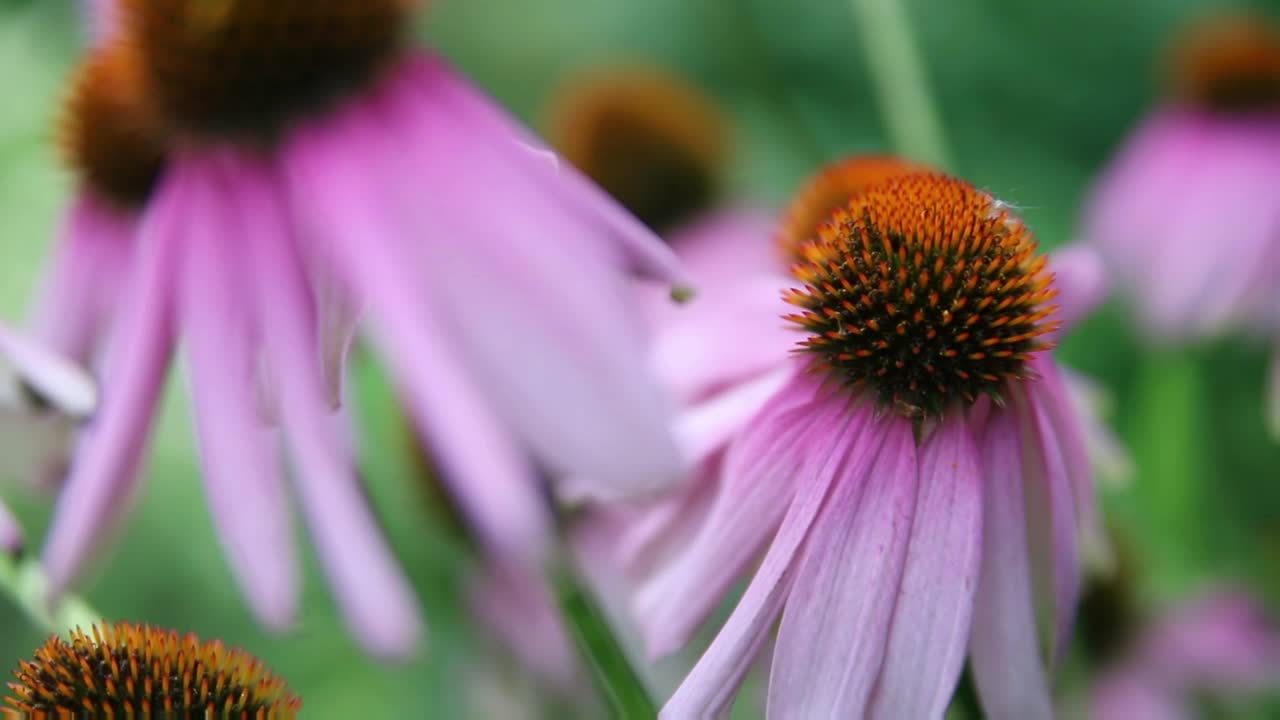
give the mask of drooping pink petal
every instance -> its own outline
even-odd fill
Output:
[[[796,456],[805,460],[782,480],[804,479],[796,484],[795,494],[761,564],[728,620],[659,714],[665,720],[725,717],[740,685],[785,604],[795,601],[793,587],[798,567],[803,561],[801,554],[820,512],[832,502],[827,496],[833,484],[860,486],[869,472],[882,440],[872,426],[872,409],[866,405],[852,406],[828,397],[807,407],[814,422],[808,429],[814,436]]]
[[[1070,633],[1080,592],[1081,576],[1078,544],[1080,533],[1075,510],[1076,504],[1058,436],[1045,409],[1042,393],[1046,383],[1035,382],[1011,391],[1013,410],[1018,419],[1024,481],[1024,495],[1028,526],[1028,540],[1035,604],[1044,624],[1045,656],[1052,667],[1064,652]]]
[[[686,466],[691,468],[701,464],[745,427],[746,423],[794,376],[794,370],[787,362],[775,369],[753,379],[739,384],[701,403],[689,408],[677,418],[675,428],[676,439],[683,452]]]
[[[1090,465],[1094,468],[1097,483],[1107,484],[1113,487],[1121,487],[1132,478],[1134,471],[1133,460],[1121,441],[1103,418],[1108,414],[1111,401],[1108,391],[1096,381],[1064,367],[1057,367],[1075,416],[1081,425]]]
[[[363,494],[339,416],[330,411],[319,362],[313,302],[272,172],[269,168],[229,155],[221,159],[226,163],[228,187],[233,187],[242,224],[240,232],[226,241],[239,241],[242,255],[249,259],[266,350],[278,384],[281,415],[295,468],[295,486],[319,557],[345,617],[363,644],[376,654],[403,658],[413,651],[422,633],[417,600],[384,538]]]
[[[167,372],[174,340],[174,280],[179,269],[187,213],[191,210],[190,180],[183,171],[172,172],[159,186],[140,229],[136,247],[119,302],[118,314],[107,349],[103,373],[101,407],[81,438],[70,474],[60,495],[43,552],[52,596],[58,595],[77,577],[126,509],[138,486],[139,464]]]
[[[17,381],[57,412],[79,419],[87,418],[97,406],[98,396],[97,386],[87,372],[64,357],[32,339],[0,323],[0,362],[11,367]]]
[[[365,311],[364,305],[334,268],[337,261],[334,249],[326,236],[312,237],[300,248],[316,304],[317,326],[321,364],[331,407],[338,408],[343,400],[347,357],[355,337],[359,322]]]
[[[631,577],[643,579],[684,553],[697,536],[719,494],[723,456],[717,454],[692,472],[684,484],[641,508],[620,511],[614,510],[615,516],[610,522],[617,528],[617,536],[611,546],[614,559]]]
[[[866,717],[876,681],[885,658],[891,623],[902,579],[919,486],[916,451],[910,422],[893,414],[866,427],[863,446],[882,444],[872,464],[851,459],[837,473],[831,496],[811,530],[781,622],[770,675],[768,710],[769,717]]]
[[[841,419],[823,408],[816,418],[813,405],[808,404],[816,390],[816,379],[799,374],[762,409],[730,450],[724,464],[720,491],[696,537],[676,559],[647,581],[638,591],[634,605],[651,657],[661,657],[682,647],[760,552],[782,520],[797,490],[796,476],[806,459],[803,450],[815,441],[813,426],[828,429],[819,422],[835,423]],[[700,592],[690,595],[688,588],[698,587]],[[814,452],[832,452],[827,447]]]
[[[300,132],[282,156],[294,214],[307,238],[324,238],[334,249],[335,269],[342,271],[345,282],[369,304],[368,322],[398,385],[402,388],[411,415],[464,512],[486,542],[510,552],[538,555],[546,548],[549,528],[538,481],[522,450],[512,440],[480,392],[470,368],[456,353],[455,343],[423,286],[427,279],[409,246],[424,241],[448,241],[452,239],[425,238],[395,222],[371,163],[378,157],[347,150],[347,141],[374,131],[359,126],[371,120],[359,113]]]
[[[1054,284],[1059,293],[1053,302],[1060,308],[1054,317],[1062,323],[1060,331],[1069,328],[1090,312],[1104,299],[1110,288],[1110,281],[1102,257],[1093,246],[1081,242],[1054,251],[1050,254],[1048,270],[1054,274]]]
[[[951,699],[966,656],[981,559],[982,519],[982,483],[977,448],[962,414],[952,413],[927,439],[919,451],[919,497],[907,552],[906,565],[892,621],[884,661],[869,717],[891,720],[899,718],[942,718]]]
[[[1040,720],[1054,717],[1037,629],[1027,544],[1027,514],[1025,510],[1021,444],[1017,419],[1013,412],[993,411],[981,445],[981,463],[984,479],[982,559],[970,641],[970,663],[984,713],[994,720]]]
[[[600,236],[609,238],[638,274],[675,285],[688,284],[684,272],[674,254],[656,235],[570,164],[563,161],[537,137],[450,68],[442,58],[424,53],[410,61],[405,74],[426,93],[446,100],[460,115],[460,119],[477,136],[482,136],[534,185],[542,188],[541,202],[558,204],[563,212],[589,213],[597,218],[609,232]]]
[[[591,479],[601,497],[615,497],[649,493],[673,484],[679,474],[679,456],[668,429],[670,411],[646,364],[635,293],[623,270],[599,240],[606,231],[583,210],[559,206],[546,197],[547,189],[514,167],[510,151],[501,152],[505,139],[480,135],[457,105],[432,95],[417,96],[408,84],[387,106],[387,119],[408,142],[387,149],[389,166],[398,164],[406,174],[396,185],[399,209],[412,231],[426,233],[435,240],[416,246],[430,275],[426,289],[446,311],[445,320],[490,400],[552,476]],[[405,193],[412,180],[432,187],[431,193]],[[495,212],[491,198],[494,187],[502,187],[501,212]]]
[[[118,298],[117,288],[123,287],[131,256],[137,249],[137,221],[123,212],[107,206],[90,193],[82,193],[74,201],[69,209],[50,259],[48,273],[43,280],[33,307],[31,324],[35,335],[52,349],[79,363],[89,363],[100,340],[109,328]]]
[[[468,604],[488,633],[492,633],[523,666],[557,690],[565,692],[579,692],[583,679],[574,651],[556,610],[555,599],[537,572],[520,563],[507,563],[499,561],[480,571],[479,575],[469,579],[466,591]]]
[[[293,621],[298,597],[298,581],[287,494],[281,477],[276,435],[260,422],[255,393],[256,344],[260,339],[250,313],[252,279],[245,274],[246,260],[233,240],[241,225],[233,204],[216,183],[220,179],[211,163],[203,163],[202,187],[192,189],[192,197],[199,197],[186,217],[189,229],[183,240],[188,246],[180,292],[197,434],[209,505],[220,540],[252,609],[267,626],[281,630]]]

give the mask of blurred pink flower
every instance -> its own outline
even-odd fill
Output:
[[[52,301],[62,309],[45,315],[45,332],[87,342],[87,335],[104,334],[103,408],[81,441],[43,555],[55,592],[72,583],[127,506],[171,356],[179,338],[186,346],[196,425],[211,511],[233,567],[256,614],[273,627],[290,623],[298,594],[287,494],[280,476],[277,443],[286,440],[295,469],[295,488],[319,558],[349,622],[369,650],[403,656],[419,636],[418,606],[364,498],[338,407],[346,352],[359,318],[367,324],[443,477],[486,542],[519,557],[537,557],[548,541],[540,474],[586,481],[603,496],[657,491],[678,473],[678,454],[666,428],[666,408],[644,365],[642,335],[630,292],[633,275],[677,282],[676,259],[660,241],[569,167],[561,166],[530,134],[434,55],[398,46],[405,2],[388,0],[363,6],[350,35],[326,36],[328,5],[291,6],[280,16],[237,2],[206,35],[167,32],[189,7],[159,1],[128,17],[123,39],[141,54],[137,66],[172,132],[164,168],[131,236],[87,196],[77,203],[53,268]],[[87,254],[114,234],[126,235],[123,268],[88,284],[117,292],[105,334],[97,302],[74,280],[93,270]],[[286,46],[271,45],[279,24],[300,20],[316,33]],[[236,55],[242,37],[257,37],[279,55]],[[349,60],[353,67],[317,61],[306,44]],[[316,88],[315,66],[334,71],[331,84]],[[293,85],[295,70],[311,83]]]
[[[1091,703],[1093,720],[1175,720],[1198,717],[1195,698],[1205,696],[1240,696],[1280,688],[1280,633],[1253,598],[1241,591],[1218,590],[1176,608],[1152,624],[1125,655],[1095,682]]]
[[[1280,183],[1280,31],[1263,17],[1231,15],[1193,25],[1175,46],[1169,62],[1174,95],[1146,116],[1096,183],[1086,208],[1083,234],[1105,256],[1108,268],[1128,290],[1144,330],[1154,339],[1165,343],[1193,340],[1241,329],[1280,340],[1280,196],[1274,190]],[[1280,436],[1280,388],[1272,384],[1271,417]]]
[[[89,417],[97,404],[97,389],[89,375],[61,356],[0,322],[0,477],[6,480],[34,478],[43,480],[64,469],[65,452],[77,424]],[[7,507],[0,500],[0,550],[11,553],[17,551],[23,542],[19,526]]]
[[[726,712],[745,673],[782,615],[770,683],[771,716],[935,717],[945,710],[968,652],[985,707],[991,717],[1047,718],[1050,709],[1045,658],[1057,657],[1069,635],[1079,584],[1079,540],[1097,534],[1092,482],[1082,423],[1055,363],[1044,352],[1027,359],[1028,370],[993,386],[1007,406],[982,397],[948,399],[939,417],[874,401],[875,382],[851,386],[795,356],[796,334],[781,318],[789,311],[778,290],[804,286],[788,275],[768,218],[728,214],[672,240],[700,290],[698,301],[662,320],[655,342],[660,366],[686,409],[676,425],[691,477],[686,487],[626,519],[616,550],[627,569],[647,578],[634,601],[650,653],[658,657],[681,647],[767,546],[767,553],[731,617],[662,712],[665,718],[706,717]],[[898,192],[919,192],[925,217],[945,217],[944,205],[929,205],[930,189],[944,186],[982,208],[978,215],[1014,247],[1029,238],[1006,206],[956,180],[913,174],[885,184],[858,200],[871,207]],[[1102,293],[1096,259],[1082,249],[1053,264],[1063,295],[1058,317],[1074,319]],[[801,272],[818,273],[857,213],[851,211],[824,229],[823,248],[801,258]],[[810,275],[809,292],[821,295],[839,282]],[[868,281],[890,302],[908,287],[882,288],[874,277]],[[1019,300],[1040,297],[1032,270]],[[1031,322],[1038,312],[1028,305],[1006,323]],[[1033,320],[1049,329],[1052,318]]]

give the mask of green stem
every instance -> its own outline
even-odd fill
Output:
[[[901,0],[851,0],[856,27],[860,32],[883,117],[893,145],[901,155],[943,169],[950,168],[950,160],[938,114],[928,89],[922,60]]]
[[[67,635],[69,631],[78,627],[88,630],[90,626],[101,621],[101,615],[80,598],[73,595],[64,595],[56,605],[51,607],[47,601],[49,583],[37,559],[29,556],[12,557],[5,555],[0,557],[0,585],[36,625],[50,632]]]
[[[613,717],[625,720],[650,720],[658,715],[656,706],[618,641],[597,601],[581,580],[570,562],[564,559],[551,571],[552,580],[562,617],[583,663],[591,672],[593,680],[611,708]]]

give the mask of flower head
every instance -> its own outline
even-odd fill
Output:
[[[160,122],[165,162],[144,204],[125,219],[104,209],[91,182],[72,211],[44,300],[43,332],[102,360],[104,395],[102,410],[78,447],[42,556],[56,592],[71,584],[128,504],[169,362],[179,341],[189,362],[196,430],[214,524],[253,610],[273,628],[290,625],[298,595],[289,502],[278,458],[282,440],[291,459],[297,497],[325,572],[352,627],[370,649],[385,656],[410,653],[420,634],[417,603],[368,506],[341,413],[346,352],[359,325],[381,351],[423,441],[483,542],[515,557],[536,561],[546,547],[549,525],[542,507],[545,480],[579,479],[604,496],[649,492],[673,480],[679,465],[663,402],[644,367],[642,333],[629,296],[634,275],[679,282],[678,263],[661,242],[571,168],[558,163],[522,128],[437,58],[402,41],[414,2],[288,2],[266,10],[247,0],[195,3],[129,0],[117,28],[89,60],[136,72],[118,86],[144,88],[146,122]],[[128,53],[117,66],[99,59],[114,52]],[[84,289],[106,287],[107,303]],[[94,115],[86,115],[86,134],[97,132]]]
[[[194,635],[126,623],[93,626],[88,634],[78,628],[71,633],[70,642],[54,635],[37,651],[34,660],[20,662],[5,702],[24,717],[46,718],[111,716],[149,718],[202,716],[206,717],[284,719],[296,717],[303,702],[287,688],[285,682],[247,652],[225,646],[220,640],[202,642]]]

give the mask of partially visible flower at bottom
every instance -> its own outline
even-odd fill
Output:
[[[681,647],[767,546],[763,561],[722,630],[662,711],[665,718],[717,716],[725,711],[781,615],[767,699],[770,717],[941,717],[968,655],[985,712],[994,719],[1051,717],[1049,676],[1069,637],[1079,588],[1080,542],[1096,533],[1092,477],[1080,418],[1055,363],[1045,352],[1061,320],[1079,312],[1049,305],[1057,290],[1031,235],[1008,206],[954,178],[911,171],[856,190],[811,239],[781,238],[795,277],[760,271],[753,279],[778,278],[772,301],[755,321],[765,334],[782,323],[778,288],[801,312],[788,318],[807,333],[799,357],[788,359],[786,344],[771,351],[774,358],[680,394],[691,405],[680,434],[704,478],[643,518],[620,546],[630,565],[650,571],[635,603],[651,654],[662,655]],[[1056,283],[1075,289],[1091,283],[1063,276]],[[736,352],[720,358],[737,369]]]
[[[1127,652],[1095,681],[1090,702],[1093,720],[1180,720],[1199,716],[1196,707],[1197,700],[1231,698],[1280,689],[1280,630],[1248,593],[1233,589],[1218,589],[1175,608],[1144,630]]]
[[[59,474],[65,469],[65,459],[75,427],[93,412],[97,402],[97,388],[91,377],[71,362],[38,342],[0,323],[0,479],[29,479],[46,480]],[[22,540],[18,525],[4,504],[0,501],[0,549],[11,553],[19,548]]]
[[[87,633],[78,628],[71,633],[70,643],[58,636],[51,636],[30,661],[21,661],[4,702],[11,706],[3,711],[6,717],[42,718],[85,717],[134,717],[143,719],[176,717],[267,718],[283,720],[295,717],[303,704],[284,682],[251,654],[225,646],[221,640],[202,642],[194,635],[128,623],[94,626]]]

